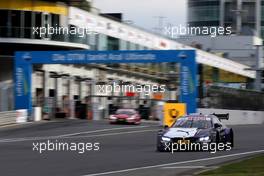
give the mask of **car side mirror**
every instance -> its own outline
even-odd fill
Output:
[[[221,128],[223,126],[220,124],[216,123],[215,125],[214,123],[214,128]]]

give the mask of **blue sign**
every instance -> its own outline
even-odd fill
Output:
[[[28,109],[30,114],[32,108],[31,95],[31,86],[32,64],[75,64],[106,63],[151,63],[174,62],[180,64],[180,102],[187,104],[187,113],[192,113],[196,112],[197,80],[196,81],[197,65],[195,59],[195,50],[161,50],[123,51],[106,51],[75,50],[71,51],[43,51],[21,52],[16,52],[14,67],[15,95],[15,109]]]

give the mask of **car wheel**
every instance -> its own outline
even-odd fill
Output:
[[[164,152],[165,151],[163,145],[161,143],[159,138],[157,138],[156,149],[157,152]]]
[[[218,132],[217,132],[215,141],[216,145],[218,145],[220,141],[220,136]]]
[[[231,145],[232,149],[234,146],[234,139],[233,130],[231,129],[229,135],[229,139],[228,137],[229,140],[227,141],[231,143]]]
[[[160,146],[157,146],[156,151],[159,152],[164,152],[164,148]]]

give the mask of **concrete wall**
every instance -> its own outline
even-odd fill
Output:
[[[221,121],[225,124],[230,125],[237,125],[256,124],[264,124],[264,111],[252,111],[236,110],[218,109],[209,109],[201,108],[197,110],[199,111],[197,112],[205,114],[218,113],[229,113],[229,120],[225,120]]]

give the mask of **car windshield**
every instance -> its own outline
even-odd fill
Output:
[[[211,119],[210,118],[200,117],[199,118],[195,117],[182,117],[177,120],[173,126],[173,127],[190,128],[195,128],[204,129],[212,127]]]
[[[119,114],[131,115],[135,114],[135,112],[130,110],[119,110],[115,113],[118,115]]]

